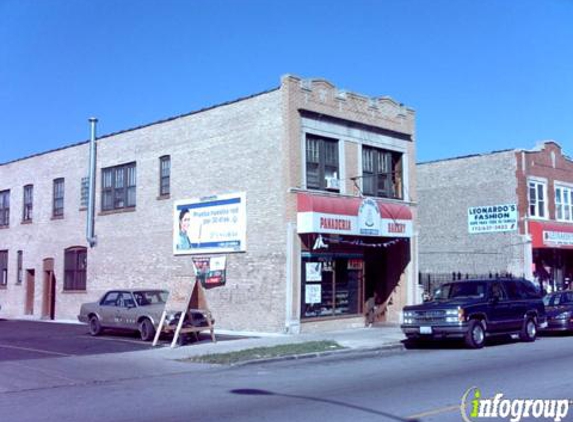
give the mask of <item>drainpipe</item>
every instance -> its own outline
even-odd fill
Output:
[[[95,209],[95,184],[96,162],[96,124],[98,119],[93,117],[88,119],[91,127],[90,148],[89,165],[88,188],[88,203],[86,227],[86,239],[90,247],[94,247],[96,244],[96,237],[94,231],[95,223],[94,219]]]

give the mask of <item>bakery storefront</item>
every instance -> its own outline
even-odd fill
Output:
[[[541,282],[546,290],[561,290],[569,288],[573,281],[573,224],[550,222],[529,221],[529,233],[531,234],[533,253],[533,261],[532,266],[536,279]]]
[[[303,193],[299,193],[297,200],[297,231],[302,243],[301,254],[301,322],[350,317],[367,318],[371,309],[379,309],[375,321],[385,321],[388,317],[386,310],[399,284],[406,281],[405,271],[411,259],[410,239],[412,235],[412,214],[408,205],[371,198],[342,197]]]

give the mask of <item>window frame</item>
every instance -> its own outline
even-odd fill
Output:
[[[64,250],[64,276],[63,291],[83,291],[87,290],[87,248],[82,246],[74,246]]]
[[[9,251],[7,250],[0,250],[0,288],[4,289],[5,288],[7,287],[8,281],[8,265]]]
[[[29,223],[33,221],[33,194],[34,188],[33,184],[28,184],[23,187],[23,196],[22,219],[22,223]]]
[[[573,187],[571,186],[556,182],[554,188],[555,194],[554,198],[555,204],[555,220],[562,222],[573,222]],[[561,193],[558,196],[558,191]]]
[[[17,265],[16,280],[16,284],[20,285],[23,281],[23,251],[18,249],[17,254]]]
[[[403,152],[390,150],[367,145],[362,145],[362,194],[366,196],[384,198],[398,199],[402,200],[404,196]],[[381,171],[380,167],[381,165],[386,167],[385,171]],[[367,168],[368,161],[371,161],[371,168]],[[372,155],[371,159],[367,158],[368,153]],[[385,187],[380,188],[381,184]]]
[[[339,148],[340,142],[338,139],[330,138],[310,133],[306,133],[305,138],[305,169],[306,189],[340,192],[341,188],[327,187],[327,178],[337,179],[340,180],[340,157]],[[317,179],[318,183],[310,182]],[[316,172],[316,176],[311,174]]]
[[[136,173],[136,162],[132,162],[102,169],[101,208],[102,212],[123,210],[128,209],[135,209],[136,205],[136,190],[137,186]]]
[[[535,179],[528,179],[527,182],[528,214],[530,218],[548,220],[547,194],[547,182],[543,180]],[[540,187],[543,198],[539,199]],[[532,188],[535,195],[535,198],[532,199]],[[540,208],[540,203],[542,205]],[[534,203],[531,201],[535,201]]]
[[[64,216],[65,187],[65,178],[57,178],[53,180],[52,205],[52,218],[63,218]]]
[[[159,197],[162,198],[169,197],[170,193],[171,164],[171,155],[164,155],[159,158]]]
[[[0,228],[5,228],[9,227],[10,221],[10,190],[8,189],[6,190],[0,191]]]

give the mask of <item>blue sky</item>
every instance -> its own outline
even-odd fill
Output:
[[[102,135],[222,103],[277,87],[283,74],[325,78],[338,87],[371,96],[389,96],[417,110],[417,161],[425,161],[512,148],[532,149],[539,140],[555,139],[569,156],[573,155],[573,0],[254,0],[99,0],[0,0],[0,163],[89,139],[88,117],[99,117],[98,133]]]

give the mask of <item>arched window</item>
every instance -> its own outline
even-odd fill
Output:
[[[64,268],[65,272],[64,277],[64,290],[86,290],[87,251],[87,248],[83,247],[70,247],[65,250],[65,257]]]

